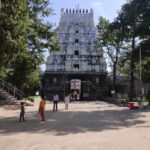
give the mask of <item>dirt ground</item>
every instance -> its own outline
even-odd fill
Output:
[[[70,103],[68,111],[64,109],[64,103],[60,102],[58,106],[59,108],[57,112],[52,112],[52,103],[48,102],[46,105],[46,120],[44,123],[40,123],[40,119],[37,111],[38,109],[38,101],[34,106],[30,106],[26,107],[26,122],[22,123],[18,122],[19,110],[5,110],[0,106],[0,150],[150,150],[150,110],[129,110],[128,108],[115,106],[115,105],[97,101],[98,102],[76,102]]]

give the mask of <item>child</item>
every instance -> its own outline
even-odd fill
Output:
[[[25,120],[24,115],[25,113],[24,102],[21,102],[21,108],[20,117],[19,121],[22,122],[23,121],[24,123]]]
[[[41,99],[39,106],[39,113],[40,115],[42,120],[40,121],[44,122],[45,120],[45,104],[46,104],[44,96],[42,94]]]

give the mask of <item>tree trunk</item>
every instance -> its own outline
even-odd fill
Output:
[[[130,101],[133,101],[134,95],[134,63],[132,59],[131,61],[131,65],[130,68],[131,66],[130,79]]]

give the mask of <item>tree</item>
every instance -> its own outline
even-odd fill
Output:
[[[55,52],[60,50],[59,39],[58,41],[59,29],[57,28],[55,29],[53,29],[52,34],[53,35],[49,43],[50,45],[49,54],[51,52]],[[63,49],[63,48],[62,47],[62,49]]]
[[[135,69],[134,52],[136,48],[137,29],[137,18],[138,20],[137,11],[137,3],[134,2],[136,1],[131,1],[122,6],[122,9],[119,14],[117,18],[118,25],[119,23],[121,27],[122,27],[124,36],[124,40],[130,44],[130,50],[129,48],[130,54],[130,85],[130,100],[132,101],[135,95],[134,92],[135,85],[134,84],[135,77],[134,76]]]
[[[28,19],[29,17],[27,9],[27,5],[26,1],[10,1],[12,2],[6,1],[2,1],[2,4],[0,10],[0,34],[0,58],[1,62],[0,65],[0,69],[4,67],[4,66],[8,67],[10,60],[14,57],[12,56],[18,52],[18,51],[22,51],[26,50],[26,30],[28,26]]]
[[[28,46],[29,51],[33,51],[32,52],[35,56],[36,59],[38,59],[39,63],[43,62],[43,51],[44,53],[46,49],[50,49],[51,47],[51,43],[50,45],[53,35],[52,28],[52,24],[49,24],[51,23],[45,21],[44,18],[46,18],[50,15],[52,14],[52,10],[49,6],[49,0],[43,0],[45,1],[37,0],[28,0],[28,4],[29,16],[30,22],[29,27],[27,30],[27,36],[28,42],[27,40]]]
[[[143,0],[136,0],[137,3],[139,8],[137,14],[138,12],[138,27],[137,32],[141,41],[140,45],[142,57],[142,81],[145,82],[149,82],[150,84],[150,77],[149,79],[150,74],[149,70],[150,58],[150,26],[149,28],[150,22],[150,4],[149,0],[141,1]]]
[[[43,52],[47,49],[50,49],[50,42],[54,33],[51,31],[52,25],[44,20],[46,16],[47,17],[52,14],[52,10],[49,6],[49,0],[23,0],[9,1],[5,0],[7,1],[2,1],[2,5],[0,9],[0,47],[0,52],[1,50],[0,56],[1,62],[0,67],[0,71],[7,74],[2,76],[6,78],[18,87],[18,88],[23,89],[23,87],[30,85],[31,81],[29,78],[35,77],[34,79],[39,79],[38,70],[39,66],[44,60]],[[37,82],[31,82],[36,85],[40,80],[36,80]]]
[[[23,89],[23,86],[28,83],[27,80],[28,75],[35,70],[36,66],[36,63],[33,55],[32,55],[28,52],[25,52],[21,53],[17,53],[14,57],[12,61],[11,59],[11,63],[10,68],[11,68],[9,74],[9,80],[20,89]]]
[[[130,100],[133,100],[134,95],[134,83],[136,67],[138,65],[136,65],[139,60],[139,49],[141,46],[142,53],[142,57],[143,61],[141,62],[144,62],[149,59],[145,58],[147,57],[144,58],[144,55],[148,53],[146,51],[149,49],[144,49],[145,46],[144,45],[148,43],[149,43],[150,36],[149,35],[150,32],[149,25],[150,22],[148,18],[150,15],[150,4],[148,0],[143,1],[141,0],[130,0],[129,2],[123,5],[121,10],[118,15],[117,20],[120,25],[123,29],[123,33],[124,41],[128,43],[130,46],[127,52],[128,59],[126,60],[130,60]],[[137,42],[141,41],[139,45],[141,45],[140,47],[137,45],[136,40]],[[141,67],[144,68],[144,65]]]
[[[117,28],[119,27],[115,25],[117,25],[116,22],[110,23],[109,22],[109,21],[101,17],[100,16],[99,23],[97,26],[98,30],[98,42],[101,46],[102,44],[103,49],[108,56],[111,62],[113,70],[113,90],[116,90],[116,74],[118,62],[118,59],[120,55],[120,51],[122,46],[122,32],[121,28]]]

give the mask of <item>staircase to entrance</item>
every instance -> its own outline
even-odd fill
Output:
[[[24,93],[15,87],[5,81],[1,79],[0,80],[0,101],[1,103],[12,102],[18,100],[22,100],[25,95]]]

